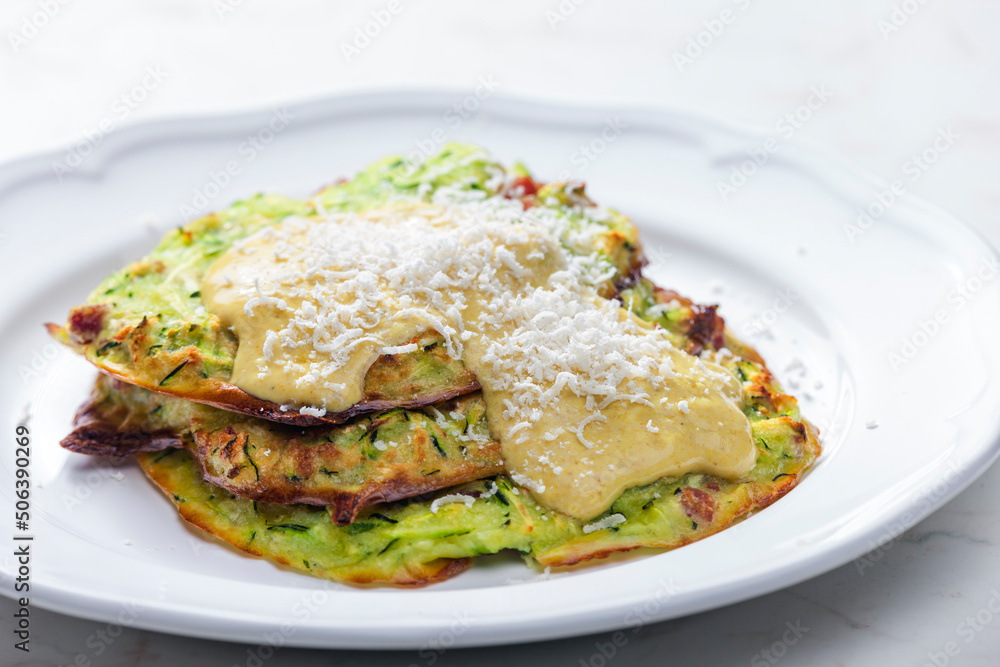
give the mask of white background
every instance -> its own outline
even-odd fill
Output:
[[[357,53],[346,56],[343,48],[387,1],[345,3],[249,0],[91,0],[6,0],[0,7],[0,161],[77,143],[105,128],[156,118],[271,106],[360,89],[443,87],[471,93],[481,76],[499,82],[499,93],[600,102],[605,105],[654,104],[683,107],[769,129],[807,100],[813,87],[828,90],[832,97],[797,130],[796,138],[823,143],[886,181],[905,180],[907,190],[960,216],[998,245],[1000,238],[1000,4],[993,0],[816,0],[805,2],[762,0],[573,2],[510,0],[501,3],[400,0],[398,13]],[[862,577],[854,564],[779,593],[721,610],[645,628],[632,636],[607,664],[676,664],[889,665],[994,665],[1000,655],[1000,619],[983,612],[1000,583],[1000,474],[994,469],[949,505],[899,538]],[[71,664],[80,653],[95,665],[245,665],[248,647],[127,630],[98,656],[88,641],[99,625],[36,610],[32,654],[12,654],[7,638],[0,647],[3,664]],[[446,652],[435,664],[596,664],[609,634],[519,647]],[[285,650],[265,664],[430,665],[426,654]],[[958,138],[914,179],[913,158],[931,147],[939,131]],[[780,641],[788,622],[808,629],[799,641],[769,657],[761,653]],[[959,625],[978,613],[989,621],[968,640]],[[1,627],[9,639],[11,605],[4,600]],[[952,640],[960,651],[952,658],[942,652]],[[0,229],[18,224],[2,219]]]

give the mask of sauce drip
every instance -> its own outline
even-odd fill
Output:
[[[250,394],[312,414],[345,410],[361,399],[366,371],[380,355],[410,351],[409,340],[432,329],[444,337],[447,350],[474,372],[482,385],[491,435],[501,443],[505,466],[512,478],[548,507],[583,520],[602,514],[623,490],[669,475],[697,472],[735,478],[749,472],[757,459],[749,422],[737,406],[740,383],[723,368],[673,348],[662,332],[597,294],[612,269],[598,255],[579,251],[601,228],[541,210],[523,211],[519,203],[485,200],[446,205],[400,204],[361,213],[311,218],[289,218],[234,245],[213,264],[202,282],[207,308],[240,338],[231,381]]]

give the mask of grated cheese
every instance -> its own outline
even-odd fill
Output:
[[[418,351],[414,336],[437,331],[449,356],[463,360],[483,386],[490,431],[500,440],[512,479],[535,494],[567,495],[568,484],[576,498],[594,497],[595,484],[609,488],[638,468],[622,453],[621,434],[612,426],[633,413],[648,417],[635,423],[651,447],[662,438],[677,438],[675,419],[662,393],[683,385],[686,397],[696,389],[707,397],[688,421],[694,431],[718,402],[731,399],[733,377],[673,348],[665,332],[636,319],[615,301],[600,297],[598,290],[617,270],[596,248],[607,229],[586,216],[576,220],[540,206],[525,211],[519,201],[439,187],[430,197],[434,205],[410,201],[361,213],[328,213],[312,218],[290,217],[241,241],[209,270],[202,292],[231,318],[240,343],[232,374],[232,383],[253,394],[316,417],[350,408],[362,399],[365,372],[379,356]],[[745,452],[719,455],[739,473],[755,451],[747,429]],[[455,431],[464,415],[452,413],[453,422],[432,405],[427,410],[443,430]],[[588,470],[578,471],[580,446],[596,455]],[[733,405],[727,418],[736,432],[747,419]],[[453,433],[459,441],[489,442],[486,433]],[[573,508],[581,516],[593,516],[598,508]],[[687,400],[676,405],[684,415],[693,412]],[[594,476],[594,468],[613,472]],[[373,443],[384,452],[385,442]]]
[[[414,352],[418,350],[418,346],[415,342],[403,345],[391,346],[382,347],[381,354],[386,355],[393,355]]]
[[[472,496],[464,494],[448,494],[435,499],[431,504],[430,509],[432,513],[437,513],[441,506],[446,504],[463,503],[465,504],[467,508],[471,508],[475,502],[476,498]]]
[[[584,534],[589,534],[597,531],[602,530],[622,524],[626,521],[626,517],[620,513],[616,513],[590,524],[585,525],[582,529]]]

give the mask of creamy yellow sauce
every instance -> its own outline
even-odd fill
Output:
[[[300,275],[296,272],[303,268],[292,261],[276,260],[272,244],[266,239],[255,239],[241,250],[227,252],[212,265],[203,280],[201,292],[209,311],[219,316],[224,325],[231,328],[240,340],[229,382],[254,396],[280,404],[299,406],[322,406],[329,412],[344,411],[362,400],[365,375],[384,347],[402,344],[429,329],[428,323],[412,315],[387,318],[375,329],[348,342],[349,351],[336,375],[303,380],[303,372],[325,355],[317,348],[327,341],[319,340],[287,350],[296,363],[289,364],[283,359],[266,359],[264,352],[269,336],[273,339],[272,347],[283,348],[277,334],[288,322],[290,314],[310,306],[308,296],[290,296],[290,288],[311,292],[325,277]],[[292,234],[292,243],[305,242],[304,234],[300,231]]]
[[[482,384],[491,435],[500,442],[506,468],[541,504],[574,517],[587,520],[605,511],[623,490],[666,476],[696,471],[734,478],[749,472],[757,460],[749,422],[736,405],[740,384],[725,369],[672,348],[654,328],[599,296],[579,261],[566,253],[546,226],[498,224],[484,207],[470,211],[420,205],[403,205],[330,220],[294,219],[254,235],[219,258],[204,278],[202,292],[208,308],[240,338],[231,381],[250,394],[312,414],[345,410],[361,400],[365,373],[380,355],[395,352],[418,333],[436,329]],[[620,340],[624,355],[608,345]]]
[[[606,421],[594,421],[583,427],[583,436],[593,447],[586,448],[576,433],[566,430],[567,425],[577,424],[589,415],[584,399],[563,391],[557,410],[548,410],[528,429],[529,439],[517,444],[508,435],[514,424],[502,418],[502,401],[510,392],[493,392],[484,384],[491,432],[501,440],[505,466],[527,477],[532,494],[544,505],[584,520],[603,513],[625,489],[651,482],[665,476],[693,472],[709,473],[730,478],[742,476],[756,464],[756,453],[747,419],[732,401],[740,392],[735,379],[720,386],[694,369],[690,359],[676,359],[682,378],[672,382],[667,390],[659,390],[644,382],[639,385],[649,393],[652,405],[619,401],[601,411]],[[687,414],[672,406],[667,410],[658,404],[660,398],[675,399],[679,396],[687,397]]]

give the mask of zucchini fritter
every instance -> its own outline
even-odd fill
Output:
[[[520,171],[508,172],[478,147],[451,143],[416,169],[399,158],[387,158],[365,169],[352,180],[326,187],[307,203],[273,195],[259,195],[174,230],[149,255],[109,277],[89,297],[84,305],[72,309],[65,326],[47,325],[52,336],[77,351],[104,372],[146,389],[271,420],[301,425],[341,423],[355,416],[398,407],[416,407],[447,400],[479,389],[475,377],[460,361],[447,356],[437,333],[427,333],[412,340],[419,346],[415,352],[380,357],[366,374],[363,400],[343,412],[313,416],[252,396],[229,382],[239,341],[203,303],[200,281],[213,262],[235,242],[290,216],[314,217],[328,211],[360,211],[402,200],[431,200],[439,189],[459,190],[467,196],[502,195],[521,200],[525,207],[546,207],[576,225],[585,224],[581,208],[594,206],[578,184],[553,184],[540,186]],[[635,226],[626,218],[610,210],[600,224],[603,229],[590,247],[574,249],[572,239],[562,239],[572,252],[601,255],[616,269],[602,288],[605,297],[634,282],[642,261]]]
[[[78,412],[75,430],[61,442],[64,447],[80,453],[121,457],[144,451],[184,447],[194,456],[206,481],[234,494],[254,500],[272,503],[304,503],[329,507],[335,523],[350,524],[363,507],[431,492],[504,471],[498,443],[489,438],[481,394],[476,392],[422,410],[399,408],[356,418],[347,424],[303,428],[246,416],[162,395],[101,375],[90,400]]]
[[[350,525],[339,526],[330,520],[328,509],[313,506],[259,503],[232,495],[202,480],[197,464],[185,450],[138,454],[140,465],[176,505],[183,519],[246,552],[322,577],[355,584],[383,583],[405,585],[425,584],[451,576],[465,568],[471,557],[512,549],[528,555],[544,566],[564,566],[643,547],[676,548],[719,532],[739,517],[768,506],[796,485],[800,475],[820,453],[814,428],[787,415],[753,422],[759,454],[757,466],[741,480],[725,480],[708,475],[686,475],[627,490],[604,516],[588,525],[537,505],[527,490],[517,487],[505,474],[439,492],[438,498],[372,506]]]
[[[660,324],[675,345],[693,354],[710,354],[743,382],[741,407],[751,422],[758,453],[756,467],[742,479],[728,480],[709,475],[689,474],[626,490],[606,513],[589,524],[541,507],[504,473],[495,444],[473,451],[461,436],[480,441],[485,431],[484,415],[476,393],[422,410],[398,409],[356,420],[345,426],[299,429],[241,416],[101,380],[97,399],[82,411],[77,430],[64,441],[64,447],[89,453],[116,454],[145,450],[137,455],[146,473],[173,499],[184,519],[244,551],[320,576],[357,584],[380,583],[411,585],[433,582],[460,572],[473,556],[514,548],[545,566],[563,566],[642,547],[674,548],[717,533],[741,516],[766,506],[792,489],[821,451],[815,429],[800,417],[795,399],[782,391],[755,351],[734,338],[714,311],[643,280],[620,293],[621,300],[642,318]],[[279,505],[256,493],[270,484],[286,493],[347,493],[346,478],[368,483],[366,498],[353,486],[356,501],[329,503],[327,507],[281,500]],[[395,461],[381,458],[394,453],[405,460],[402,473],[435,481],[398,503],[391,487],[382,487],[383,503],[372,490]],[[446,479],[413,463],[435,457],[432,451],[411,452],[413,422],[437,439],[451,482],[433,485]],[[301,456],[355,464],[353,475],[288,475]],[[309,454],[278,453],[264,462],[273,466],[263,470],[260,448],[311,450]],[[320,455],[321,441],[330,433],[342,434],[334,449]],[[148,452],[166,447],[188,451]],[[474,465],[466,458],[481,455]]]

